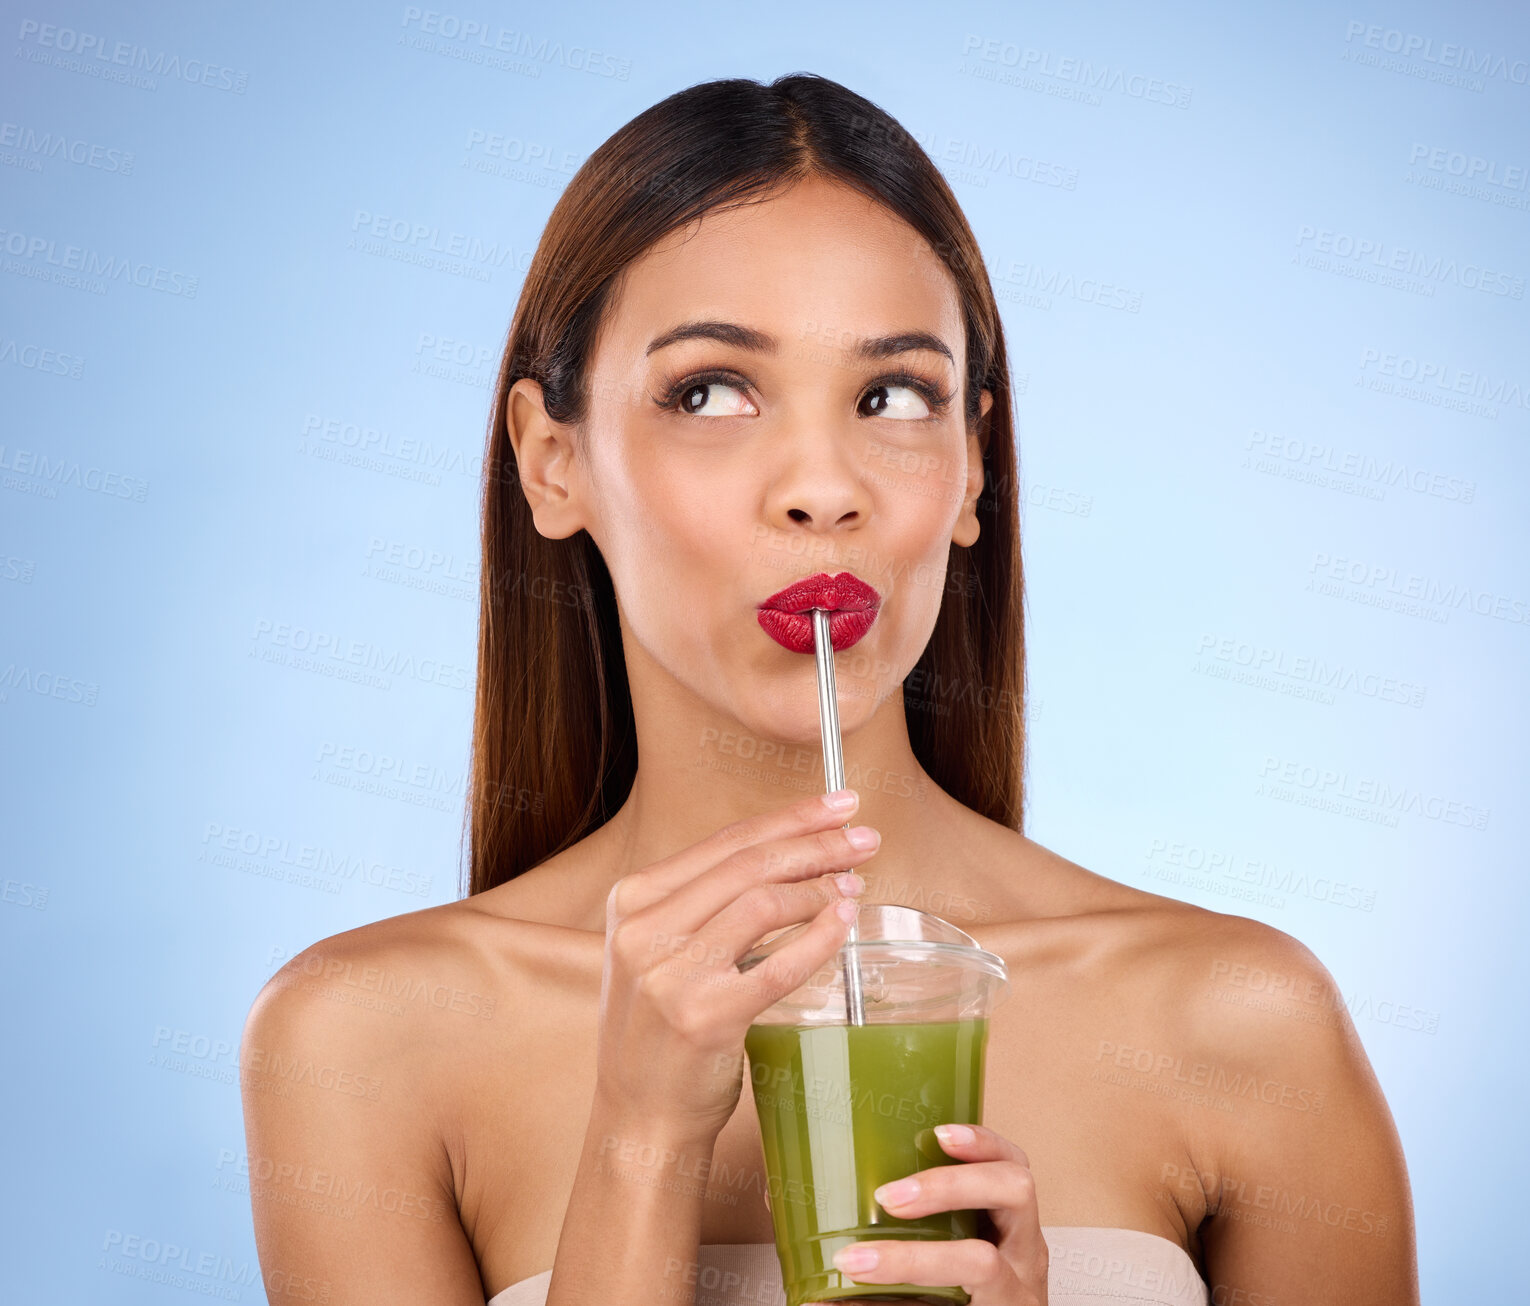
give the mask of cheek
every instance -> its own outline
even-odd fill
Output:
[[[689,459],[674,454],[646,457],[639,454],[612,481],[621,498],[608,519],[608,528],[640,562],[669,572],[696,563],[711,564],[704,570],[714,570],[737,556],[733,546],[737,540],[746,540],[756,513],[750,494],[749,479],[742,469],[717,466],[717,460]]]
[[[877,574],[863,573],[890,598],[888,616],[878,644],[885,656],[912,668],[937,620],[943,599],[952,541],[951,537],[959,508],[959,497],[939,478],[908,479],[896,489],[884,489],[878,502],[884,525],[877,537],[885,543]]]
[[[698,631],[706,625],[708,609],[721,607],[720,599],[738,587],[740,599],[749,599],[743,561],[748,553],[756,514],[750,507],[746,485],[738,475],[720,475],[716,469],[699,468],[676,456],[657,457],[637,453],[620,465],[597,469],[597,481],[606,491],[600,494],[601,547],[617,592],[633,626],[648,646],[662,630],[676,628],[675,612],[688,613],[687,624]]]
[[[939,574],[944,572],[952,545],[952,535],[960,510],[960,493],[948,482],[933,477],[906,483],[883,497],[883,513],[890,523],[895,523],[892,538],[896,542],[897,556],[911,570],[918,568],[920,585],[935,590],[938,605]]]

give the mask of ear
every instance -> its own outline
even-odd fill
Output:
[[[505,412],[507,431],[516,461],[520,484],[530,506],[537,532],[550,540],[569,537],[586,526],[574,474],[573,428],[554,422],[546,413],[541,385],[525,377],[515,383],[508,394]]]
[[[980,527],[976,512],[976,504],[983,491],[984,483],[983,453],[987,442],[986,417],[994,401],[991,392],[985,389],[980,394],[980,411],[977,423],[967,436],[967,466],[966,493],[952,535],[953,543],[969,548],[978,538]]]

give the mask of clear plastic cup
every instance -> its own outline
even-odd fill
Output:
[[[935,915],[907,907],[862,903],[854,949],[859,960],[864,1024],[848,1023],[843,950],[758,1018],[746,1035],[750,1077],[763,1142],[773,1226],[788,1306],[835,1300],[968,1303],[969,1295],[958,1286],[858,1283],[832,1265],[834,1252],[854,1242],[887,1238],[939,1241],[979,1237],[980,1211],[963,1210],[901,1220],[885,1212],[871,1195],[879,1185],[934,1166],[953,1163],[933,1133],[934,1125],[950,1122],[981,1123],[989,1014],[1009,990],[1006,964],[960,929]],[[746,972],[807,927],[801,923],[767,937],[736,964]]]

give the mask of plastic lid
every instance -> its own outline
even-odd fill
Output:
[[[859,961],[864,1015],[867,1023],[917,1022],[985,1017],[1010,991],[1006,964],[1001,957],[985,950],[962,929],[931,913],[897,905],[862,902],[858,920],[858,941],[846,944],[801,985],[755,1019],[758,1024],[847,1024],[843,952],[854,948]],[[750,970],[796,939],[808,925],[804,921],[769,935],[735,963],[740,972]]]

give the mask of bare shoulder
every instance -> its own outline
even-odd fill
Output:
[[[454,1053],[494,1018],[503,998],[481,928],[455,903],[380,920],[318,940],[294,956],[269,978],[253,1002],[244,1026],[240,1059],[247,1122],[301,1113],[307,1120],[332,1122],[337,1112],[347,1112],[349,1125],[368,1130],[385,1125],[399,1145],[442,1158],[455,1131],[450,1096],[437,1081]],[[450,1183],[449,1167],[435,1178]]]
[[[489,938],[481,914],[465,902],[454,902],[378,920],[316,941],[287,962],[268,980],[252,1007],[251,1020],[276,1027],[292,1019],[328,1027],[332,1034],[352,1026],[355,1040],[385,1045],[419,1017],[439,1010],[489,1018],[496,998],[486,991],[496,970],[495,940]]]
[[[1153,1095],[1206,1108],[1190,1112],[1191,1150],[1209,1160],[1220,1156],[1235,1168],[1253,1144],[1296,1134],[1306,1146],[1336,1120],[1367,1128],[1377,1139],[1394,1136],[1385,1100],[1336,980],[1319,957],[1294,935],[1262,921],[1207,909],[1115,882],[1027,840],[1023,863],[1032,898],[1032,913],[1008,932],[1027,978],[1037,975],[1095,1036],[1090,1058],[1096,1068]]]
[[[456,1091],[471,1063],[495,1057],[516,1040],[520,998],[532,987],[556,986],[585,962],[590,943],[580,932],[520,919],[513,914],[514,894],[495,892],[387,918],[326,937],[305,948],[270,977],[254,1001],[245,1024],[243,1065],[251,1086],[294,1075],[297,1053],[322,1049],[335,1074],[363,1085],[360,1096],[396,1098],[455,1153],[461,1141]]]
[[[263,1270],[344,1284],[363,1299],[394,1300],[401,1291],[457,1303],[482,1302],[482,1286],[471,1245],[459,1218],[460,1141],[449,1070],[474,1041],[468,1031],[492,1026],[499,1003],[483,933],[457,903],[383,920],[320,940],[289,961],[262,988],[245,1020],[240,1060],[252,1208]]]
[[[1062,860],[1060,896],[1073,908],[1056,921],[1099,982],[1101,996],[1131,1018],[1158,1060],[1168,1048],[1221,1064],[1265,1067],[1291,1090],[1280,1095],[1317,1106],[1330,1095],[1322,1085],[1374,1079],[1338,985],[1324,963],[1298,938],[1266,922],[1200,907],[1113,881]],[[1143,1061],[1140,1049],[1128,1060]]]
[[[1210,910],[1181,900],[1146,891],[1088,869],[1043,846],[1010,831],[1010,845],[1026,886],[1026,898],[1018,914],[1025,926],[1050,928],[1106,985],[1147,995],[1167,1017],[1212,1003],[1212,1010],[1186,1022],[1186,1030],[1210,1030],[1217,1040],[1249,1028],[1266,1031],[1261,1017],[1275,1000],[1299,999],[1314,1008],[1333,1006],[1338,990],[1325,966],[1302,941],[1274,926],[1246,917]],[[1309,1023],[1334,1031],[1343,1021],[1314,1019]]]
[[[1141,902],[1100,914],[1110,981],[1123,998],[1103,1025],[1094,1058],[1101,1075],[1131,1100],[1164,1102],[1182,1143],[1182,1159],[1165,1162],[1158,1177],[1173,1200],[1198,1214],[1209,1281],[1222,1300],[1261,1291],[1265,1300],[1305,1299],[1310,1301],[1411,1303],[1418,1301],[1412,1201],[1402,1146],[1386,1099],[1333,975],[1313,951],[1291,934],[1263,922],[1178,903]],[[1314,1283],[1329,1295],[1310,1296]]]
[[[1155,973],[1163,1037],[1225,1064],[1266,1069],[1273,1077],[1260,1093],[1286,1106],[1321,1115],[1324,1103],[1374,1077],[1337,983],[1325,964],[1298,938],[1265,922],[1183,904],[1141,910],[1137,943],[1141,964]]]

